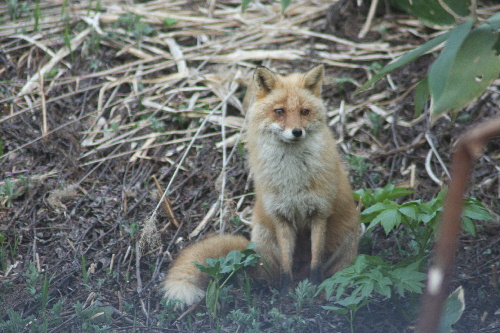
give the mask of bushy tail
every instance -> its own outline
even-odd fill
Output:
[[[177,258],[172,264],[163,282],[164,297],[167,299],[177,299],[181,301],[186,305],[191,305],[203,298],[208,284],[209,276],[205,273],[203,273],[197,269],[193,262],[205,263],[205,260],[209,258],[217,258],[225,255],[234,250],[242,251],[250,242],[245,237],[233,235],[224,234],[222,235],[215,235],[193,244],[181,251]]]

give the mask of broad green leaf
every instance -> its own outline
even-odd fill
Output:
[[[495,48],[500,37],[498,32],[488,23],[484,24],[470,32],[469,31],[473,21],[467,21],[453,30],[443,52],[431,67],[429,74],[429,88],[431,95],[431,114],[434,119],[440,116],[446,111],[456,112],[477,99],[500,74],[500,59]]]
[[[367,215],[378,212],[393,208],[397,208],[397,203],[391,202],[387,200],[383,201],[385,202],[380,202],[375,204],[370,207],[369,207],[362,212],[362,214]]]
[[[346,308],[335,306],[322,306],[323,309],[332,311],[339,314],[343,315],[347,314],[349,310]]]
[[[411,62],[418,58],[435,47],[442,43],[446,41],[449,36],[449,32],[447,32],[433,39],[432,39],[413,50],[403,55],[394,61],[385,66],[360,88],[355,92],[358,92],[367,89],[384,76],[390,72]]]
[[[414,114],[414,118],[417,118],[421,114],[430,95],[427,76],[421,80],[418,84],[415,90],[414,99],[415,110]]]
[[[493,30],[497,30],[500,29],[500,12],[491,16],[487,21],[491,26],[491,27]]]
[[[355,261],[353,265],[355,272],[360,273],[367,267],[367,264],[366,257],[361,255]]]
[[[245,260],[242,262],[243,266],[243,267],[254,266],[258,263],[261,256],[259,255],[260,254],[254,253],[246,256]]]
[[[211,312],[212,316],[216,317],[218,297],[217,296],[218,284],[215,280],[211,280],[208,285],[205,301],[206,301],[206,305],[210,312]]]
[[[473,20],[467,20],[450,31],[450,34],[447,40],[444,48],[440,55],[431,66],[428,78],[429,82],[429,89],[432,97],[439,96],[441,95],[444,88],[444,83],[455,60],[458,51],[467,37],[473,25]]]
[[[400,266],[392,271],[390,273],[394,281],[394,289],[400,296],[404,296],[405,292],[409,292],[421,294],[424,287],[423,281],[426,279],[426,274],[419,271],[418,272],[420,261],[417,261],[413,263],[406,266]]]
[[[386,199],[393,199],[397,198],[413,193],[413,191],[405,187],[397,187],[393,184],[389,184],[383,188],[379,188],[374,191],[373,196],[377,201],[382,201]]]
[[[455,18],[444,9],[443,9],[438,0],[391,0],[391,2],[396,4],[402,9],[418,17],[423,23],[431,26],[438,25],[451,25],[455,23]],[[444,0],[445,4],[458,15],[464,17],[470,14],[468,8],[470,5],[470,0]]]
[[[444,309],[440,324],[439,333],[447,333],[452,332],[452,325],[458,321],[462,315],[465,308],[464,291],[462,286],[459,286],[447,299],[444,305]]]
[[[382,225],[387,235],[388,234],[393,230],[393,229],[401,224],[401,215],[398,210],[399,209],[390,209],[385,211],[384,211],[377,216],[376,220],[380,221],[379,223]]]
[[[391,297],[392,291],[390,285],[392,285],[392,283],[388,284],[382,284],[378,286],[377,291],[377,292],[386,297],[389,298]]]
[[[462,222],[462,229],[466,231],[473,236],[476,236],[476,231],[474,223],[471,219],[467,217],[463,217]]]
[[[466,203],[462,215],[469,218],[479,220],[492,220],[493,218],[488,211],[477,199],[470,197],[466,199]]]
[[[236,270],[240,268],[240,264],[242,255],[241,252],[237,251],[232,251],[228,254],[227,254],[221,266],[221,273],[226,274]]]
[[[412,219],[416,219],[417,215],[416,214],[416,207],[412,206],[414,205],[409,205],[402,206],[399,210],[402,214]]]

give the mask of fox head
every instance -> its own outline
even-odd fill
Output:
[[[277,135],[283,142],[292,143],[301,141],[325,124],[326,114],[321,95],[322,86],[324,75],[324,66],[320,65],[303,74],[293,74],[285,76],[275,73],[264,67],[258,67],[254,74],[254,84],[255,100],[249,112],[249,126],[261,132],[268,132]]]

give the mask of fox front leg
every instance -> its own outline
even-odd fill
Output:
[[[310,278],[310,282],[314,284],[318,284],[322,282],[322,273],[323,267],[322,267],[325,251],[326,234],[327,230],[326,225],[326,219],[319,218],[321,219],[314,219],[311,225],[311,263]]]
[[[292,226],[285,221],[279,221],[276,227],[276,235],[281,258],[281,295],[286,295],[289,291],[292,285],[293,280],[292,275],[293,255],[295,250],[296,242],[296,233]]]

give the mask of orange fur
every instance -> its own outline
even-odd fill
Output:
[[[163,282],[164,297],[168,299],[178,299],[189,305],[194,303],[203,298],[208,281],[209,275],[201,272],[197,269],[193,262],[198,262],[204,264],[207,258],[217,258],[226,255],[233,250],[242,250],[250,243],[245,237],[232,235],[214,235],[191,245],[183,250],[172,264],[170,269],[166,277]]]
[[[253,211],[251,241],[256,244],[256,251],[261,254],[263,263],[253,274],[273,285],[280,285],[283,293],[287,292],[295,279],[309,277],[312,282],[319,283],[324,276],[329,276],[348,265],[356,254],[360,232],[357,214],[348,177],[337,150],[335,140],[326,122],[326,110],[320,96],[324,73],[323,66],[318,66],[306,73],[282,76],[262,67],[256,69],[252,89],[255,98],[248,111],[247,144],[250,168],[254,178],[256,201]],[[201,262],[210,257],[225,255],[232,250],[241,250],[249,243],[245,238],[221,234],[215,241],[213,236],[185,249],[173,264],[164,282],[165,298],[178,298],[189,304],[202,297],[207,283],[206,279],[191,262],[195,260]]]

